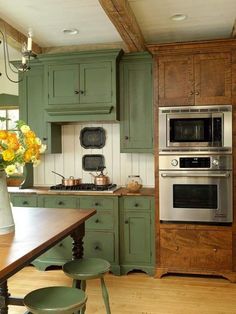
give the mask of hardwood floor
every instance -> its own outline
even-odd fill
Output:
[[[109,291],[112,314],[236,314],[236,284],[231,283],[225,279],[217,278],[186,276],[166,276],[161,279],[155,279],[143,273],[131,273],[126,276],[115,276],[109,273],[105,278]],[[70,285],[71,281],[63,274],[61,270],[48,270],[44,272],[36,270],[34,267],[29,266],[19,272],[9,280],[9,291],[15,296],[22,296],[32,290],[41,287],[53,285]],[[101,296],[101,292],[98,280],[90,280],[87,289],[88,295],[87,309],[86,314],[104,314],[105,310]],[[24,307],[9,306],[9,314],[15,314],[24,313]]]

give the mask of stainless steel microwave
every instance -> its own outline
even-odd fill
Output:
[[[192,153],[195,151],[199,153],[211,152],[232,153],[232,105],[220,105],[218,106],[195,106],[173,107],[165,107],[159,108],[159,152],[164,154],[169,153],[188,152]]]

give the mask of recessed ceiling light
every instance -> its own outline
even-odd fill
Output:
[[[187,15],[183,14],[176,14],[170,17],[172,19],[170,20],[177,21],[182,21],[186,19],[187,17]]]
[[[75,28],[71,29],[64,29],[63,32],[65,35],[77,35],[79,32],[79,30]]]

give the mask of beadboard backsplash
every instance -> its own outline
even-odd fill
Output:
[[[62,154],[50,154],[42,155],[42,162],[38,167],[34,169],[34,186],[48,186],[60,183],[62,178],[52,173],[52,170],[61,174],[67,178],[70,176],[74,176],[76,178],[82,178],[82,183],[93,183],[93,177],[86,171],[82,170],[82,159],[83,155],[92,154],[100,154],[104,155],[106,168],[103,174],[107,174],[110,178],[111,182],[121,186],[125,185],[128,175],[140,175],[144,186],[149,187],[154,187],[154,158],[153,154],[135,153],[120,153],[120,125],[115,123],[109,124],[108,123],[100,124],[95,123],[91,124],[79,124],[62,125]],[[81,146],[80,141],[80,131],[85,127],[104,127],[106,134],[106,142],[104,147],[100,149],[86,149]]]

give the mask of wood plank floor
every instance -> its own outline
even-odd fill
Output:
[[[170,275],[166,276],[161,279],[155,279],[143,273],[131,273],[126,276],[115,276],[111,274],[106,275],[106,283],[109,290],[111,307],[112,314],[236,314],[236,284],[231,283],[225,279],[217,278],[186,276],[174,276]],[[59,269],[42,272],[37,270],[33,267],[29,266],[19,272],[9,280],[9,290],[13,296],[23,296],[28,292],[37,288],[52,285],[70,285],[71,281]],[[105,314],[105,310],[102,299],[99,281],[95,280],[88,281],[88,301],[86,314]],[[24,313],[24,307],[9,306],[9,314],[15,314]]]

